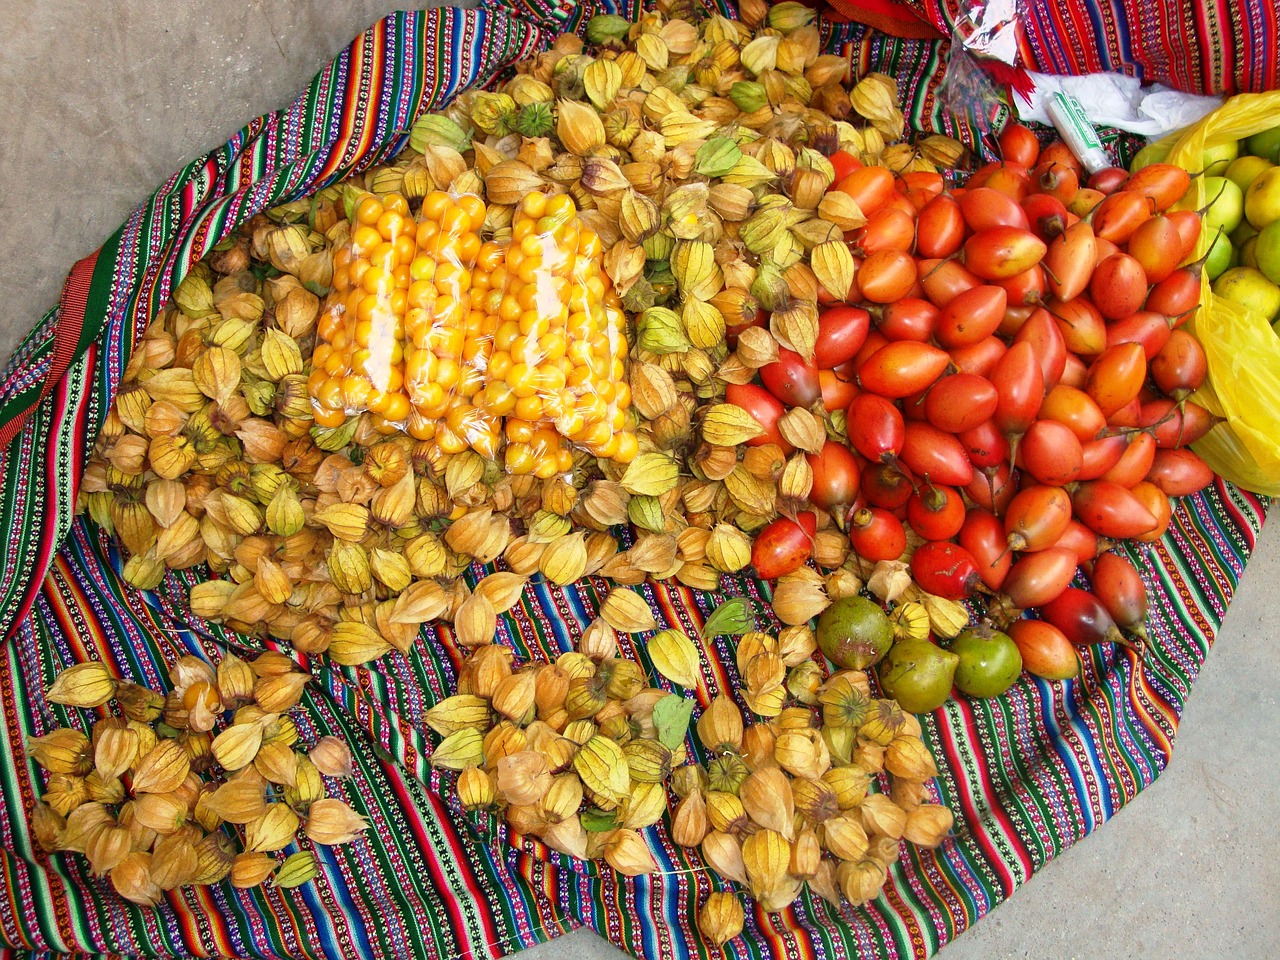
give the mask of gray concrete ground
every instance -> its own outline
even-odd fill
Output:
[[[74,261],[92,251],[150,190],[184,161],[215,146],[252,116],[283,105],[330,56],[361,29],[394,7],[392,0],[196,2],[189,0],[8,0],[0,42],[0,336],[0,355],[5,355],[57,297],[63,276]],[[1175,756],[1167,773],[1114,821],[1046,869],[1006,904],[942,953],[944,960],[1012,957],[1045,960],[1107,956],[1119,960],[1167,956],[1263,958],[1280,952],[1280,826],[1274,797],[1280,780],[1280,702],[1268,670],[1275,669],[1280,616],[1273,591],[1280,580],[1280,529],[1270,527],[1186,710]],[[590,933],[582,931],[524,955],[533,960],[600,960],[621,955]]]

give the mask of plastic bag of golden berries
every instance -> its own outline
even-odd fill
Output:
[[[419,440],[435,442],[446,455],[472,449],[489,459],[502,459],[509,473],[549,477],[571,471],[575,447],[601,458],[629,462],[638,451],[626,374],[626,317],[603,269],[600,239],[580,223],[572,197],[530,193],[516,209],[509,238],[498,241],[480,238],[487,210],[479,196],[427,193],[415,214],[401,195],[361,195],[351,207],[351,239],[335,253],[333,288],[322,310],[310,384],[316,421],[323,426],[340,426],[349,417],[369,410],[381,432],[405,431]]]

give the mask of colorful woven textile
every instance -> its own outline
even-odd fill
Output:
[[[524,5],[515,17],[500,9],[396,14],[361,36],[288,109],[255,120],[224,146],[174,175],[81,270],[60,306],[29,336],[0,383],[0,423],[19,417],[41,393],[50,370],[64,370],[0,461],[0,629],[0,945],[8,956],[76,953],[139,956],[482,958],[502,955],[585,924],[631,953],[649,958],[712,957],[690,919],[713,882],[659,827],[646,835],[667,876],[625,879],[529,845],[509,847],[494,823],[464,815],[430,765],[423,715],[453,684],[460,659],[446,629],[423,637],[411,656],[391,656],[368,669],[334,668],[322,659],[305,663],[317,679],[297,722],[304,741],[332,733],[353,744],[356,778],[331,785],[374,825],[364,840],[339,848],[316,847],[323,874],[302,889],[237,891],[227,885],[173,893],[154,911],[127,904],[77,856],[45,856],[34,843],[27,812],[42,783],[23,742],[59,724],[83,725],[85,717],[46,702],[42,691],[60,668],[99,658],[125,678],[162,688],[166,662],[187,651],[212,657],[250,644],[190,615],[183,602],[190,577],[173,575],[155,592],[126,588],[120,577],[121,558],[92,524],[72,514],[80,471],[137,336],[190,264],[246,217],[366,166],[398,149],[412,117],[547,40],[575,4]],[[1167,762],[1179,713],[1261,527],[1264,504],[1221,483],[1181,505],[1167,537],[1149,548],[1140,566],[1152,592],[1151,647],[1141,665],[1126,651],[1099,651],[1076,682],[1052,685],[1024,680],[997,702],[954,702],[927,720],[926,738],[940,764],[939,795],[960,814],[955,834],[937,851],[911,855],[893,869],[885,894],[864,909],[840,911],[806,897],[781,916],[749,914],[745,936],[726,947],[733,957],[925,957],[976,920],[1051,858],[1098,826],[1154,779]],[[567,649],[593,615],[605,585],[595,581],[565,590],[536,586],[500,621],[498,639],[530,657]],[[642,588],[658,619],[693,631],[718,598],[665,585]],[[736,684],[731,647],[722,641],[709,652],[698,700]],[[762,585],[737,578],[724,589],[760,597]],[[642,640],[627,651],[646,663]]]
[[[1043,73],[1074,75],[1095,72],[1118,72],[1137,77],[1145,83],[1159,82],[1187,92],[1231,94],[1269,90],[1280,86],[1280,8],[1271,0],[1247,0],[1231,4],[1209,0],[1072,0],[1068,2],[1029,0],[1018,5],[1021,17],[1020,52],[1025,67]],[[985,0],[829,0],[830,7],[842,15],[899,37],[922,37],[912,18],[950,38],[964,10],[983,7]]]

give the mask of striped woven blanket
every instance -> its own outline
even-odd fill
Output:
[[[307,662],[316,679],[297,720],[304,741],[333,733],[353,745],[357,775],[341,785],[346,800],[373,824],[363,840],[338,848],[316,847],[322,875],[300,889],[236,891],[227,885],[172,892],[156,910],[123,902],[78,856],[46,855],[34,843],[28,816],[41,776],[23,750],[26,739],[85,718],[45,701],[43,690],[61,668],[89,659],[104,660],[122,677],[160,688],[166,664],[182,653],[245,652],[254,643],[191,616],[184,599],[194,574],[173,574],[154,592],[124,586],[119,555],[95,526],[74,514],[80,472],[140,332],[193,262],[254,212],[306,194],[400,150],[412,119],[541,45],[584,13],[576,3],[530,1],[520,6],[396,14],[359,36],[288,108],[252,121],[223,146],[179,170],[70,278],[61,304],[30,334],[0,380],[0,438],[9,439],[0,459],[0,693],[0,948],[10,955],[495,958],[585,924],[638,957],[716,956],[691,923],[698,904],[717,883],[658,826],[646,835],[663,875],[628,879],[532,845],[508,846],[496,823],[462,812],[431,768],[424,713],[453,687],[460,658],[445,636],[425,633],[410,656],[392,655],[366,669]],[[884,895],[864,908],[841,911],[806,895],[782,915],[748,914],[746,934],[726,948],[732,957],[926,957],[992,908],[1043,864],[1094,829],[1153,780],[1167,763],[1179,713],[1262,525],[1264,503],[1221,482],[1181,505],[1168,534],[1139,557],[1152,596],[1151,645],[1142,663],[1126,650],[1097,650],[1078,681],[1052,685],[1025,678],[998,701],[951,702],[927,720],[925,735],[942,771],[936,791],[959,814],[955,834],[937,851],[913,851],[893,868]],[[605,584],[593,580],[565,589],[537,586],[499,621],[499,638],[524,656],[549,657],[566,648],[595,614]],[[658,619],[693,632],[721,598],[663,584],[644,588]],[[932,64],[906,46],[871,40],[868,65],[892,66],[907,90]],[[698,696],[702,703],[738,684],[731,648],[722,641],[709,652]],[[723,592],[767,597],[765,585],[738,577]],[[641,641],[625,652],[649,666]]]

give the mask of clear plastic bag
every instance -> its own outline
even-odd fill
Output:
[[[491,416],[505,417],[505,464],[509,472],[547,477],[570,470],[573,445],[596,456],[630,462],[638,447],[629,416],[630,399],[626,376],[625,314],[603,268],[599,236],[581,226],[571,197],[532,193],[517,208],[503,264],[495,273],[503,292],[493,324],[493,342],[478,408]]]
[[[978,58],[1003,65],[1014,72],[1018,59],[1018,34],[1021,24],[1018,0],[966,0],[961,3],[948,55],[945,74],[936,91],[939,102],[956,115],[970,117],[984,138],[983,149],[1011,115],[1001,85],[979,64]]]
[[[572,197],[532,193],[518,206],[508,241],[481,241],[486,206],[477,196],[433,192],[424,197],[416,218],[401,195],[363,196],[352,207],[351,239],[335,256],[333,289],[321,312],[311,385],[316,421],[324,426],[339,426],[350,415],[371,411],[380,431],[404,430],[419,440],[434,441],[446,455],[472,449],[491,460],[501,456],[509,472],[547,477],[570,471],[575,447],[598,457],[629,463],[638,450],[626,376],[626,316],[604,270],[600,238],[580,223]]]

